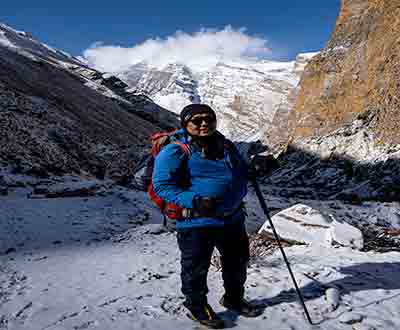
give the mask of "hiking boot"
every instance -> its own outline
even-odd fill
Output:
[[[209,328],[216,329],[221,329],[225,327],[225,323],[223,319],[222,319],[217,315],[209,304],[198,306],[191,306],[184,304],[184,305],[188,310],[191,314],[187,314],[192,320],[196,321]]]
[[[256,317],[262,314],[264,310],[265,309],[261,306],[253,304],[250,303],[243,298],[240,298],[232,299],[224,295],[219,301],[221,305],[230,310],[234,311],[240,315],[244,316],[245,317]]]

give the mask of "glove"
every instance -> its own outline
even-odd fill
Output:
[[[217,215],[216,208],[217,210],[217,205],[219,202],[216,198],[210,197],[201,197],[195,199],[193,204],[194,204],[193,212],[196,217],[214,217]]]
[[[248,180],[255,180],[257,177],[259,173],[260,169],[259,165],[257,165],[256,158],[254,157],[252,158],[251,158],[248,164],[247,176]]]

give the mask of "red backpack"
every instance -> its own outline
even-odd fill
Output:
[[[154,134],[151,137],[152,148],[150,154],[145,156],[139,163],[134,171],[133,180],[133,184],[138,190],[147,191],[150,198],[166,217],[173,219],[181,219],[185,217],[185,209],[175,204],[167,202],[155,193],[152,180],[155,159],[161,150],[167,145],[171,143],[179,145],[187,156],[190,157],[191,153],[190,149],[188,145],[179,141],[172,139],[176,132],[175,130],[171,132],[162,132]]]

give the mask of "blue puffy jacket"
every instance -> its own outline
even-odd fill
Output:
[[[240,207],[243,199],[247,193],[247,165],[235,148],[225,148],[223,159],[212,160],[203,158],[199,149],[190,144],[186,130],[182,129],[176,132],[174,138],[189,145],[191,152],[191,156],[186,155],[179,145],[171,143],[164,147],[155,160],[153,175],[153,184],[155,193],[162,198],[167,201],[189,209],[193,208],[193,202],[195,198],[204,197],[212,197],[221,199],[217,209],[217,214],[230,214],[230,216],[217,218],[188,218],[177,222],[177,229],[212,226],[222,226],[227,223],[245,221],[244,210]],[[185,188],[182,184],[185,180],[190,182],[190,186]]]

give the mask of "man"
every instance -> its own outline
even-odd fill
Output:
[[[155,193],[168,202],[176,204],[188,211],[188,217],[177,222],[177,239],[181,254],[181,272],[182,292],[186,298],[184,305],[190,312],[192,318],[210,327],[219,328],[224,326],[224,322],[215,313],[207,301],[207,275],[214,246],[220,251],[225,293],[219,302],[224,306],[244,316],[252,317],[260,315],[260,310],[249,304],[244,298],[244,287],[249,256],[249,242],[244,223],[246,219],[242,201],[247,192],[247,165],[232,143],[216,130],[217,122],[215,113],[209,106],[202,104],[193,104],[185,107],[180,116],[182,129],[176,132],[174,138],[190,147],[190,156],[185,153],[179,144],[170,143],[156,157],[153,175],[153,184]]]

